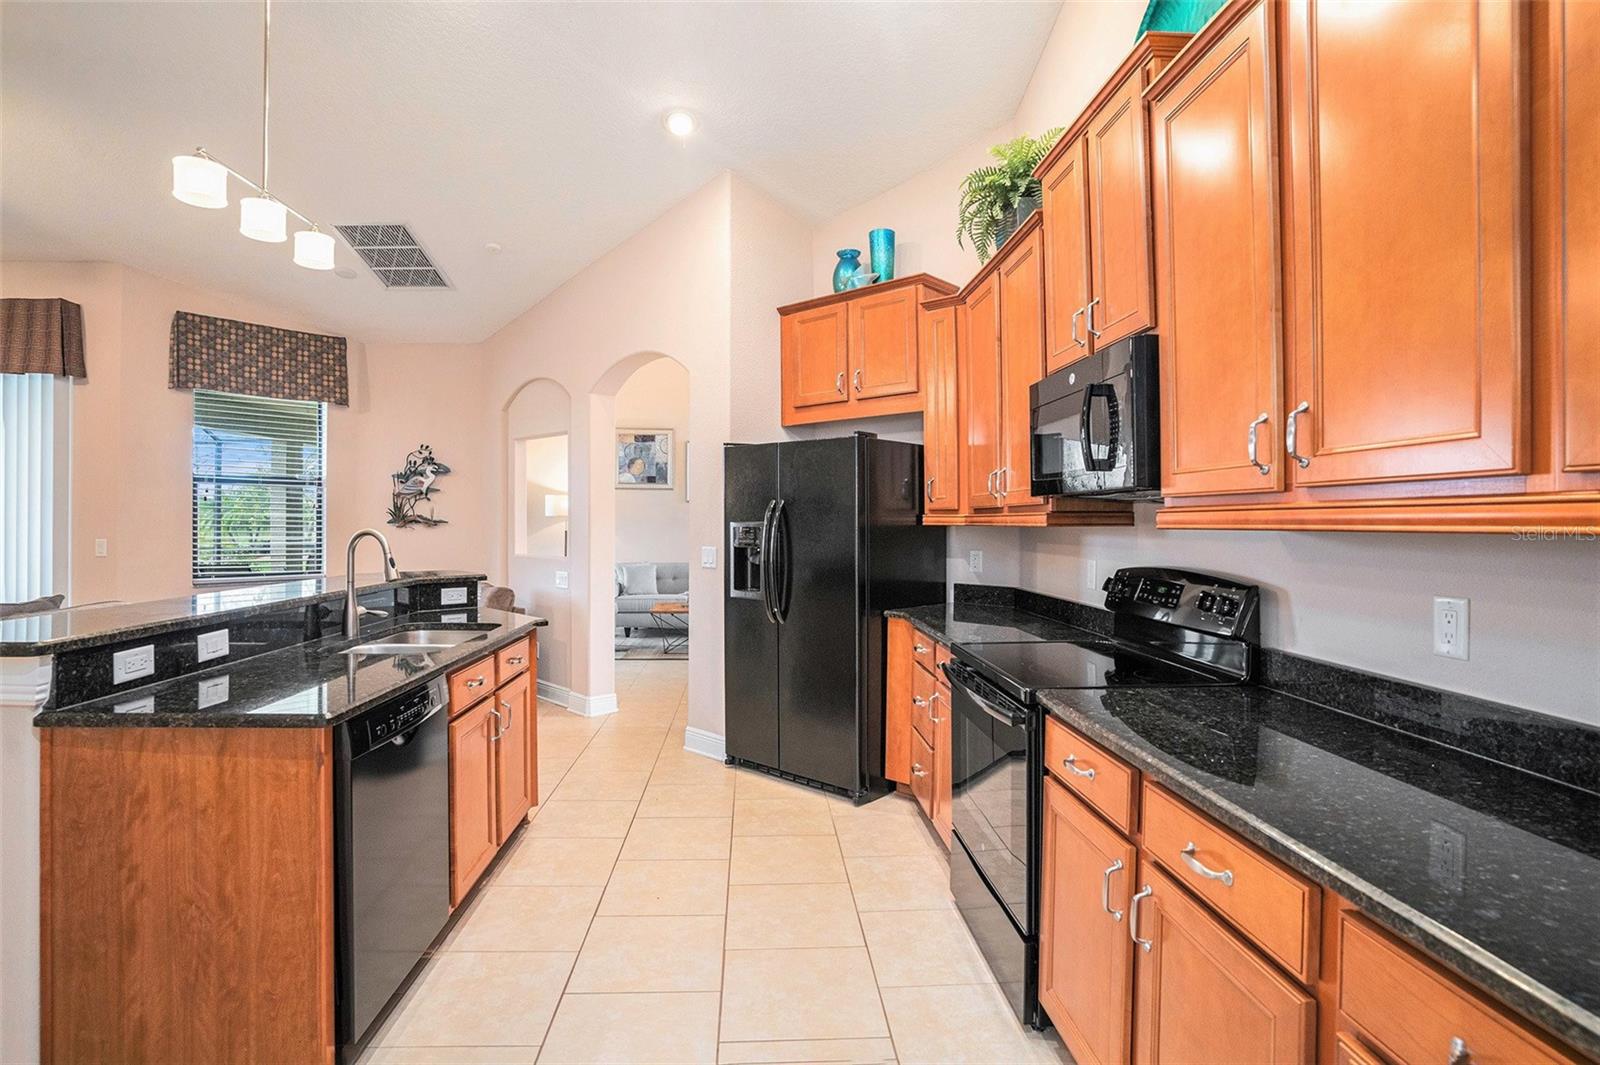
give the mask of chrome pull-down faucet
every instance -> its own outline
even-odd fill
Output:
[[[346,639],[359,637],[359,620],[361,615],[370,612],[366,609],[357,604],[355,556],[357,544],[363,537],[371,537],[377,540],[383,552],[385,581],[394,581],[398,579],[399,573],[386,537],[376,529],[365,528],[352,535],[347,545],[346,596],[344,611],[343,634]]]

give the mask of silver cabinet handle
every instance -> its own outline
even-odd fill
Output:
[[[913,649],[915,654],[920,655],[926,654],[931,649],[927,646],[920,643],[914,643]]]
[[[934,491],[935,477],[929,477],[926,481],[925,489],[926,493],[926,498],[931,502],[934,498]]]
[[[1451,1039],[1449,1047],[1448,1065],[1469,1065],[1471,1058],[1471,1052],[1464,1039],[1458,1036]]]
[[[844,371],[839,371],[836,377],[836,391],[841,395],[845,395],[844,381],[846,376]]]
[[[526,658],[522,656],[514,656],[507,659],[507,663],[514,666],[524,664]]]
[[[475,689],[483,686],[486,682],[485,678],[479,677],[468,681],[463,685],[468,689]]]
[[[1093,338],[1099,338],[1102,331],[1096,329],[1093,324],[1094,318],[1093,307],[1101,301],[1098,297],[1090,301],[1086,308],[1086,324],[1088,332]]]
[[[505,721],[502,716],[494,707],[489,707],[489,712],[496,720],[496,731],[489,738],[491,742],[498,742],[504,733],[500,726]]]
[[[505,723],[500,735],[503,736],[509,734],[512,730],[514,722],[514,717],[512,714],[512,707],[508,702],[502,701],[501,706],[506,712],[504,719]]]
[[[1133,895],[1130,901],[1130,936],[1133,942],[1147,952],[1151,950],[1153,944],[1151,940],[1147,940],[1139,938],[1139,914],[1141,901],[1153,894],[1153,889],[1147,885]]]
[[[862,390],[862,370],[856,369],[853,375],[853,382],[854,390],[859,394]]]
[[[988,477],[988,493],[994,498],[998,499],[999,496],[996,490],[995,483],[999,473],[998,468],[991,471]]]
[[[933,715],[930,710],[930,723],[937,725],[943,721],[943,718]],[[930,698],[930,705],[939,701],[942,697],[939,692],[935,692]]]
[[[1270,465],[1261,463],[1258,459],[1258,427],[1267,422],[1269,418],[1267,413],[1263,411],[1255,420],[1250,423],[1248,434],[1248,455],[1250,463],[1264,476],[1270,472]]]
[[[1085,338],[1080,337],[1078,331],[1078,325],[1079,319],[1083,317],[1087,311],[1081,307],[1073,313],[1071,320],[1071,336],[1073,343],[1077,346],[1084,346],[1086,342]]]
[[[1286,452],[1288,456],[1296,461],[1301,469],[1309,467],[1310,459],[1299,454],[1297,450],[1297,420],[1299,415],[1309,410],[1309,401],[1304,401],[1288,414],[1286,421]]]
[[[1108,867],[1104,870],[1102,886],[1102,906],[1104,911],[1113,917],[1114,921],[1120,922],[1123,916],[1123,911],[1110,907],[1110,880],[1112,875],[1125,867],[1121,859],[1117,859]]]
[[[912,773],[914,777],[921,778],[927,776],[927,771],[920,766],[920,763],[914,763],[912,769]]]
[[[1084,769],[1077,766],[1077,759],[1075,755],[1068,755],[1063,761],[1063,766],[1068,770],[1077,776],[1091,780],[1095,779],[1096,771],[1092,768]]]
[[[913,704],[918,707],[924,707],[928,706],[928,700],[918,696],[913,696],[912,699]]]
[[[1196,844],[1190,840],[1179,854],[1181,858],[1191,871],[1207,879],[1220,881],[1226,886],[1231,887],[1234,883],[1234,873],[1230,870],[1215,871],[1209,868],[1199,861],[1196,855]]]

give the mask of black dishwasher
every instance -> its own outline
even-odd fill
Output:
[[[436,679],[335,728],[335,774],[336,1016],[341,1060],[353,1060],[395,993],[405,986],[418,962],[427,956],[449,917],[449,799],[447,714],[442,713],[449,695],[444,679]]]

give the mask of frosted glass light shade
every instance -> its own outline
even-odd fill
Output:
[[[219,163],[197,155],[181,155],[172,158],[173,180],[172,195],[181,202],[203,208],[218,209],[227,207],[227,170]]]
[[[547,494],[544,499],[544,512],[546,517],[560,517],[569,515],[569,496],[565,494]]]
[[[264,197],[248,197],[240,199],[240,231],[242,235],[263,242],[281,243],[287,240],[286,220],[288,212],[280,202]]]
[[[297,265],[314,270],[330,270],[334,268],[335,241],[332,236],[317,230],[301,230],[294,233],[294,251],[293,260]]]

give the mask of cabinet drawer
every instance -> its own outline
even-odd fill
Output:
[[[1361,917],[1347,913],[1340,918],[1339,1006],[1342,1014],[1358,1026],[1382,1056],[1402,1065],[1438,1061],[1469,1061],[1475,1065],[1534,1065],[1538,1063],[1569,1063],[1574,1061],[1538,1038],[1474,990]]]
[[[532,659],[532,640],[524,639],[501,649],[496,655],[497,683],[503,683],[520,673],[528,669]]]
[[[931,746],[920,734],[913,732],[911,739],[912,762],[911,771],[911,788],[913,795],[921,807],[925,816],[931,819],[933,815],[934,775],[934,760]]]
[[[920,630],[913,627],[912,634],[912,651],[915,661],[932,675],[941,675],[938,669],[938,653],[940,645]]]
[[[496,661],[495,656],[489,655],[468,666],[449,675],[448,681],[450,713],[453,718],[493,691],[497,684]]]
[[[1143,845],[1147,853],[1243,932],[1275,961],[1303,982],[1314,979],[1319,893],[1316,887],[1165,791],[1146,783],[1143,796]]]
[[[940,700],[939,691],[940,686],[934,676],[924,670],[918,669],[914,671],[911,717],[913,727],[930,747],[934,745],[935,734],[934,727],[934,717],[941,716],[938,704]]]
[[[1133,831],[1137,780],[1137,772],[1055,718],[1046,718],[1045,737],[1045,761],[1049,771],[1087,801],[1125,833]]]

